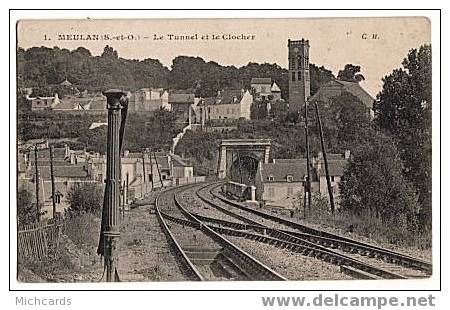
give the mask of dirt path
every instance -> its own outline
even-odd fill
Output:
[[[123,221],[119,252],[119,274],[122,281],[181,281],[186,280],[180,269],[178,264],[170,250],[165,236],[161,229],[158,221],[151,205],[144,205],[131,210],[126,215]]]

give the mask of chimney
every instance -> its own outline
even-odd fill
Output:
[[[350,150],[345,150],[344,154],[344,158],[346,159],[350,159]]]

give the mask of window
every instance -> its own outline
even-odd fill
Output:
[[[301,72],[298,72],[298,80],[301,81],[302,79]]]
[[[331,182],[335,182],[335,177],[333,176],[330,177]]]
[[[153,174],[148,174],[148,180],[153,180],[152,175]]]
[[[293,180],[293,176],[292,175],[288,175],[286,178],[287,182],[292,182]]]
[[[268,194],[269,197],[274,197],[275,195],[275,188],[271,187],[269,187],[267,188]]]
[[[292,81],[295,81],[296,79],[295,75],[297,74],[294,72],[292,72]]]
[[[274,176],[273,175],[269,175],[268,178],[269,181],[274,181]]]
[[[288,187],[287,190],[287,196],[292,196],[293,194],[293,187]]]

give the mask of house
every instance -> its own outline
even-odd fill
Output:
[[[240,89],[228,89],[219,91],[216,97],[203,98],[198,105],[197,112],[197,118],[203,126],[207,122],[215,120],[233,120],[241,118],[250,120],[251,106],[253,102],[253,97],[248,90]]]
[[[129,111],[134,112],[153,111],[162,108],[170,110],[169,107],[169,97],[168,92],[160,88],[142,88],[132,93],[129,100]]]
[[[29,154],[23,154],[23,160],[19,159],[19,166],[21,178],[19,181],[19,188],[25,189],[35,196],[36,182],[39,181],[39,199],[42,204],[42,209],[47,212],[47,215],[51,215],[52,205],[52,191],[51,172],[50,155],[48,149],[42,149],[38,151],[37,162],[34,151],[30,150]],[[63,212],[68,206],[68,196],[67,194],[74,185],[87,182],[92,183],[93,181],[90,177],[87,168],[85,164],[75,164],[70,163],[66,148],[54,148],[53,166],[55,190],[57,194],[57,212]],[[37,163],[39,174],[39,179],[36,179],[35,171],[36,163]]]
[[[251,88],[253,92],[255,100],[259,100],[266,101],[264,100],[276,101],[281,100],[281,90],[274,80],[273,82],[271,78],[270,78],[251,78]]]
[[[298,159],[275,159],[270,163],[259,163],[256,175],[255,183],[256,187],[256,197],[259,201],[263,201],[266,205],[287,208],[294,208],[297,198],[304,195],[304,186],[307,173],[307,166],[305,157]],[[331,184],[336,204],[338,205],[339,201],[339,183],[350,158],[350,152],[348,150],[343,154],[328,154],[327,158]],[[322,154],[319,152],[317,156],[312,158],[310,171],[311,181],[311,191],[326,197],[328,196],[328,191],[326,179],[324,162]]]
[[[195,114],[194,111],[195,108],[199,102],[199,98],[196,98],[194,92],[186,91],[187,92],[179,91],[170,91],[168,97],[168,103],[179,121],[188,124],[194,123]]]
[[[173,154],[171,154],[172,175],[174,179],[185,178],[190,178],[194,176],[193,169],[193,165],[189,163],[189,162],[177,155]]]
[[[330,101],[334,97],[339,96],[346,92],[351,94],[359,99],[366,107],[371,116],[373,117],[373,110],[372,110],[375,99],[357,82],[342,81],[340,80],[334,79],[321,86],[314,96],[310,97],[310,102],[318,101],[322,102],[326,102]]]
[[[27,97],[28,100],[31,101],[31,107],[32,111],[38,111],[51,110],[60,103],[60,100],[57,93],[52,97],[39,97],[41,96],[35,97]]]
[[[94,95],[76,96],[67,96],[61,99],[59,104],[52,109],[55,111],[82,111],[102,113],[106,113],[107,111],[106,101],[106,97],[100,94],[92,94]]]

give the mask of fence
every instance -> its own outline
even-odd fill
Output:
[[[32,259],[37,260],[41,260],[56,252],[59,246],[60,237],[63,226],[63,222],[60,220],[54,221],[50,220],[39,223],[28,225],[23,225],[19,226],[17,238],[18,247],[17,248],[19,260],[28,260]]]

